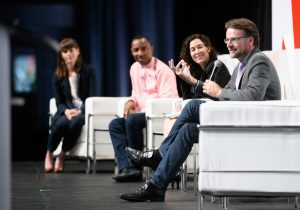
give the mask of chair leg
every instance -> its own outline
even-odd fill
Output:
[[[216,203],[216,197],[215,196],[211,196],[211,203]]]
[[[114,171],[114,175],[117,176],[119,174],[117,162],[115,157],[115,164]]]
[[[183,166],[182,164],[180,172],[181,176],[181,190],[184,190],[184,164],[186,163],[183,163]]]
[[[202,210],[203,208],[203,197],[198,191],[198,210]]]
[[[93,174],[96,174],[96,163],[97,165],[96,160],[97,162],[96,158],[94,158],[93,163]]]
[[[187,187],[187,162],[185,163],[184,172],[184,190],[186,193]]]
[[[194,194],[197,195],[197,182],[198,184],[197,175],[197,161],[196,163],[197,159],[197,151],[196,147],[197,148],[196,146],[197,144],[193,146],[193,160],[194,176]]]
[[[298,196],[295,196],[294,199],[294,207],[297,208],[298,208]]]
[[[91,159],[87,158],[87,165],[86,170],[86,174],[89,174],[90,172],[90,160]]]
[[[181,167],[181,190],[184,190],[186,193],[187,183],[187,161],[185,161]]]
[[[225,196],[224,198],[223,196],[223,207],[224,209],[228,209],[229,202],[229,198]]]
[[[293,200],[292,197],[288,197],[288,204],[291,204]]]

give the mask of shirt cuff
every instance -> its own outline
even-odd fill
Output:
[[[197,81],[196,85],[192,88],[192,92],[194,95],[199,85],[200,81],[201,80],[197,80]]]
[[[217,97],[218,98],[219,98],[221,94],[222,90],[222,89],[218,92]]]
[[[199,94],[199,95],[203,94],[203,85],[204,83],[202,81],[198,80],[197,81],[196,87],[195,85],[192,89],[192,92],[195,94]]]

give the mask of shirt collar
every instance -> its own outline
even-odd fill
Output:
[[[146,65],[144,65],[144,66],[140,64],[141,68],[146,68],[156,70],[156,66],[157,60],[155,57],[152,57],[150,62]]]

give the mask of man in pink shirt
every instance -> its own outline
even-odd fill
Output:
[[[172,70],[167,65],[157,58],[153,56],[153,47],[147,37],[143,36],[135,36],[131,43],[131,52],[135,62],[131,65],[130,72],[132,87],[132,92],[130,100],[125,103],[124,108],[124,118],[118,118],[111,121],[109,126],[109,130],[118,165],[119,175],[112,178],[119,182],[127,182],[142,181],[142,168],[136,166],[127,154],[126,147],[130,147],[139,150],[143,150],[144,145],[143,134],[143,130],[146,126],[145,107],[146,99],[153,98],[169,98],[178,97],[176,77]]]

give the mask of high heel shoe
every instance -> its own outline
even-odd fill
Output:
[[[52,160],[53,162],[53,157],[52,153],[51,153],[48,151],[47,151],[44,164],[44,171],[45,173],[49,173],[53,171],[53,165]]]
[[[64,168],[64,155],[62,154],[60,154],[56,159],[55,163],[54,172],[58,173],[62,173],[64,169],[63,166]]]
[[[51,173],[53,171],[53,167],[47,168],[45,166],[44,171],[46,173]]]

